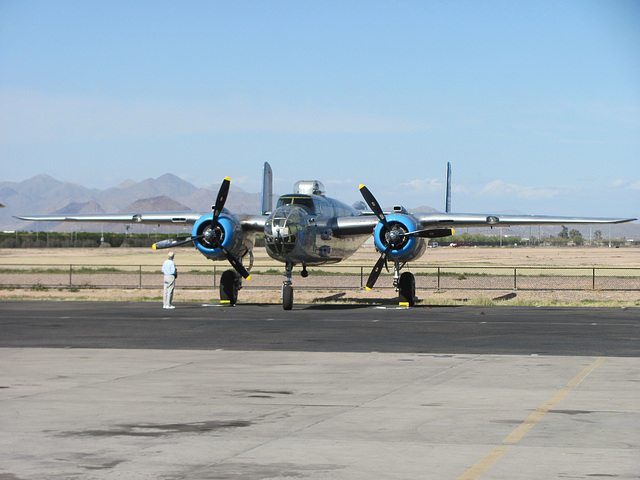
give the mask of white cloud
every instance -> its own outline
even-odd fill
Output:
[[[350,178],[346,178],[344,179],[333,179],[319,180],[326,186],[358,186],[356,182]]]
[[[57,141],[152,137],[159,136],[167,137],[196,134],[255,131],[297,133],[372,133],[425,130],[429,125],[409,119],[319,107],[294,108],[281,105],[211,104],[154,103],[130,102],[114,99],[52,95],[37,90],[0,90],[0,101],[3,111],[0,121],[0,143],[31,142],[53,142]]]
[[[621,179],[617,179],[611,183],[607,186],[614,189],[639,190],[640,190],[640,181],[627,180]]]
[[[414,179],[407,182],[400,183],[400,186],[410,189],[410,193],[429,194],[440,193],[444,191],[444,183],[439,179]]]
[[[496,198],[505,198],[509,197],[523,199],[550,199],[560,194],[562,190],[557,188],[541,187],[537,187],[507,183],[501,180],[495,180],[485,185],[478,194],[484,196]]]

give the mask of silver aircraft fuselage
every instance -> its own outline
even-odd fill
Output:
[[[273,258],[284,263],[314,265],[339,262],[350,256],[371,236],[371,232],[358,235],[339,236],[334,233],[338,217],[352,216],[357,218],[361,214],[355,209],[337,200],[320,195],[295,193],[279,197],[276,209],[269,216],[265,223],[264,230],[267,253]]]

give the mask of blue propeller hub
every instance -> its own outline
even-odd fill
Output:
[[[226,258],[221,246],[228,251],[233,251],[235,246],[234,241],[235,237],[234,233],[235,227],[234,222],[231,218],[221,215],[218,218],[216,223],[212,226],[213,214],[207,214],[199,218],[197,222],[193,225],[192,234],[193,237],[203,235],[205,236],[194,241],[197,250],[209,259],[214,260]]]
[[[421,255],[426,248],[424,240],[420,237],[408,236],[404,234],[418,230],[418,222],[410,216],[402,214],[393,214],[386,216],[388,228],[381,222],[378,223],[374,231],[374,240],[377,248],[381,253],[388,249],[388,258],[394,261],[404,262],[409,261]]]

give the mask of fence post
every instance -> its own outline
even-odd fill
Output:
[[[595,287],[596,269],[594,266],[592,273],[592,289],[595,290]]]
[[[364,267],[362,266],[360,266],[360,283],[361,281],[360,289],[362,289],[364,285],[363,285]]]
[[[142,265],[139,265],[139,289],[142,289]]]
[[[437,270],[437,290],[440,290],[440,267],[438,267]]]
[[[518,268],[514,267],[514,290],[517,290],[517,269]]]
[[[72,287],[72,264],[70,264],[69,269],[69,287]]]

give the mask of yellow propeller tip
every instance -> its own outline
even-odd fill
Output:
[[[368,287],[365,287],[366,292],[367,291],[371,291],[372,289]]]
[[[453,229],[451,229],[451,235],[454,235],[455,234],[455,230]]]
[[[230,181],[230,177],[227,176],[227,178],[226,176],[224,180],[229,181]]]
[[[246,280],[250,280],[251,278],[251,276],[250,275],[246,277]]]
[[[359,187],[359,189],[365,188],[365,185],[363,184],[362,183]]]
[[[156,250],[157,248],[155,242],[152,246],[152,249]]]

